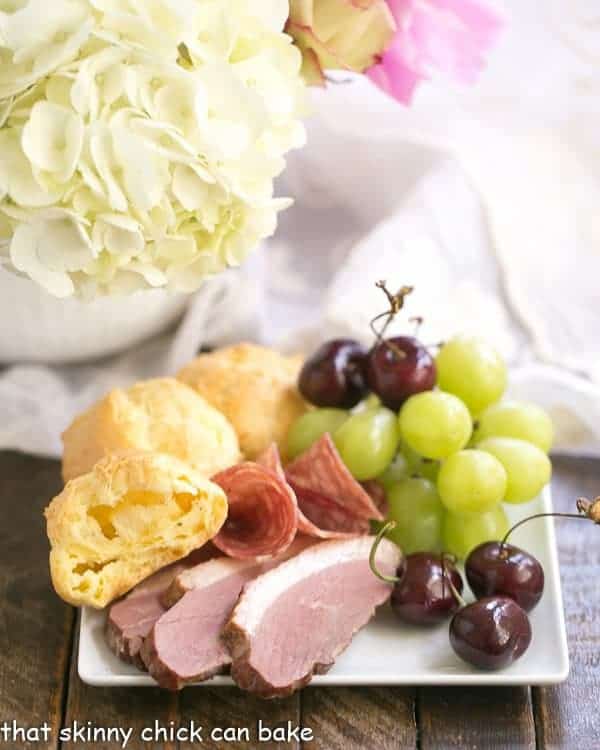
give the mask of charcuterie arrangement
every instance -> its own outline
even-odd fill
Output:
[[[63,474],[67,485],[46,510],[52,580],[58,594],[70,604],[106,610],[106,640],[115,654],[148,673],[163,687],[174,691],[228,671],[239,687],[267,698],[288,695],[327,669],[388,600],[401,622],[430,626],[449,622],[450,647],[464,660],[486,670],[508,666],[527,649],[532,635],[527,614],[543,595],[544,573],[536,558],[508,543],[509,530],[502,504],[532,501],[549,480],[552,422],[538,406],[501,400],[506,386],[506,367],[487,343],[460,336],[439,345],[433,353],[413,336],[385,337],[387,326],[403,307],[408,288],[393,295],[382,285],[391,309],[374,321],[371,348],[346,339],[327,342],[305,360],[246,343],[199,355],[174,378],[157,379],[114,391],[77,418],[64,434]],[[465,604],[458,560],[465,560],[465,574],[475,601]],[[599,505],[580,502],[581,516],[595,520]]]

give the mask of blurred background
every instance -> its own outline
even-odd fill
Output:
[[[517,359],[527,345],[537,357],[600,378],[598,355],[593,344],[595,323],[595,274],[600,268],[600,219],[597,211],[600,181],[600,6],[592,0],[554,0],[541,4],[531,0],[503,0],[507,26],[477,87],[462,89],[448,81],[419,88],[412,108],[401,108],[363,80],[345,80],[313,94],[308,148],[293,154],[284,179],[284,191],[297,199],[294,208],[283,215],[279,232],[268,255],[270,288],[286,305],[295,292],[301,309],[312,292],[309,308],[317,320],[330,278],[339,272],[349,252],[364,253],[362,272],[354,268],[356,279],[384,271],[397,282],[419,284],[413,303],[435,328],[460,324],[494,337],[507,355]],[[274,335],[283,334],[292,322],[279,315],[268,316],[280,322]],[[504,330],[509,322],[523,325],[522,340]]]
[[[424,316],[423,340],[434,343],[457,331],[473,332],[491,340],[513,364],[512,388],[516,395],[535,399],[551,410],[558,423],[558,449],[595,454],[600,413],[600,318],[597,287],[600,271],[600,8],[597,0],[494,0],[507,17],[506,28],[477,86],[467,90],[445,80],[421,86],[411,109],[399,106],[364,79],[338,75],[326,90],[312,90],[307,147],[292,154],[278,192],[294,197],[296,204],[281,216],[278,233],[241,269],[211,283],[201,291],[176,329],[114,358],[68,366],[22,365],[7,369],[0,377],[0,405],[6,418],[0,430],[0,445],[53,455],[61,450],[57,435],[76,413],[111,387],[176,369],[203,345],[215,345],[247,337],[294,351],[306,351],[319,340],[341,332],[369,340],[369,320],[386,306],[374,282],[385,278],[391,288],[415,285],[406,317],[396,325],[410,329],[409,316]],[[0,340],[11,336],[10,325],[0,326]]]

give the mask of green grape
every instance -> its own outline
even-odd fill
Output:
[[[489,405],[499,400],[505,391],[507,382],[507,371],[505,363],[495,349],[483,341],[472,337],[459,336],[452,339],[442,346],[436,359],[438,382],[440,388],[459,397],[468,407],[473,415],[477,415]]]
[[[499,505],[484,514],[468,514],[464,515],[453,513],[448,511],[444,518],[442,535],[444,550],[454,555],[460,559],[465,559],[474,548],[487,541],[501,541],[509,529],[509,522],[503,507]]]
[[[472,421],[468,410],[462,401],[452,394],[436,391],[428,391],[413,396],[406,401],[399,414],[399,421],[401,436],[409,448],[426,458],[433,459],[443,459],[460,450],[467,444],[472,432]]]
[[[505,468],[507,476],[507,486],[504,500],[509,503],[516,504],[524,503],[535,499],[544,487],[551,480],[552,468],[551,463],[547,455],[536,446],[523,440],[512,438],[489,438],[479,443],[478,449],[489,453],[495,456]]]
[[[325,433],[333,434],[348,418],[348,412],[338,409],[325,408],[308,411],[294,422],[288,433],[287,440],[287,457],[292,460],[304,452]]]
[[[351,415],[339,428],[334,435],[334,442],[344,462],[355,478],[361,481],[375,478],[386,469],[396,454],[398,445],[398,433],[396,415],[391,411],[385,408],[367,410]]]
[[[438,478],[438,489],[442,501],[449,510],[455,513],[479,513],[488,511],[502,501],[507,487],[507,474],[502,464],[492,455],[483,451],[470,449],[461,451],[451,456],[442,464]]]
[[[390,487],[408,476],[410,469],[406,458],[402,453],[398,453],[383,473],[378,476],[377,480],[384,488],[387,491]]]
[[[506,401],[489,407],[478,417],[474,440],[478,442],[490,437],[502,437],[517,438],[532,443],[546,453],[550,450],[554,436],[554,430],[551,418],[543,409],[532,403],[513,401]]]
[[[366,398],[361,401],[351,410],[351,414],[359,413],[368,410],[379,408],[381,407],[381,401],[375,394],[371,393]]]
[[[435,483],[437,479],[441,465],[439,461],[423,457],[405,444],[400,447],[408,465],[410,474],[428,479]]]
[[[388,519],[396,522],[397,526],[388,535],[407,555],[420,551],[437,552],[441,550],[441,535],[444,516],[444,508],[433,483],[425,478],[405,478],[392,486],[388,492],[389,510]]]

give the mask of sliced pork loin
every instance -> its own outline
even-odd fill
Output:
[[[309,683],[313,675],[327,672],[337,657],[350,643],[355,633],[368,623],[377,608],[390,597],[392,587],[375,577],[369,566],[369,555],[375,538],[367,537],[320,542],[247,584],[223,632],[223,639],[232,657],[231,674],[239,687],[267,698],[286,696]],[[402,555],[398,548],[387,540],[383,540],[377,553],[377,566],[384,574],[393,575],[401,563]]]
[[[162,599],[176,577],[188,569],[219,554],[213,546],[206,545],[205,547],[192,553],[186,559],[162,569],[135,587],[130,593],[109,608],[106,626],[106,636],[109,647],[123,661],[133,664],[144,670],[144,664],[140,656],[140,651],[143,641],[150,633],[154,625],[168,607]]]
[[[141,656],[145,666],[160,686],[172,690],[178,690],[190,683],[202,681],[227,670],[231,661],[229,653],[220,639],[221,630],[230,616],[244,584],[303,550],[312,542],[306,538],[298,538],[280,557],[267,560],[238,560],[224,557],[204,563],[181,573],[172,583],[163,599],[163,603],[172,605],[155,623],[141,649]]]

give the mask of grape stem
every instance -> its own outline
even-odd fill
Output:
[[[376,536],[369,555],[369,564],[372,571],[375,576],[384,582],[393,584],[398,583],[401,579],[396,576],[389,576],[380,572],[376,564],[376,554],[383,537],[390,531],[396,528],[396,521],[390,521],[381,527]]]
[[[505,546],[509,538],[517,528],[532,520],[551,517],[554,518],[565,518],[569,519],[590,521],[600,525],[600,496],[593,501],[590,501],[585,498],[579,498],[576,502],[578,513],[547,512],[532,515],[525,518],[518,522],[508,530],[501,542],[501,546]]]

